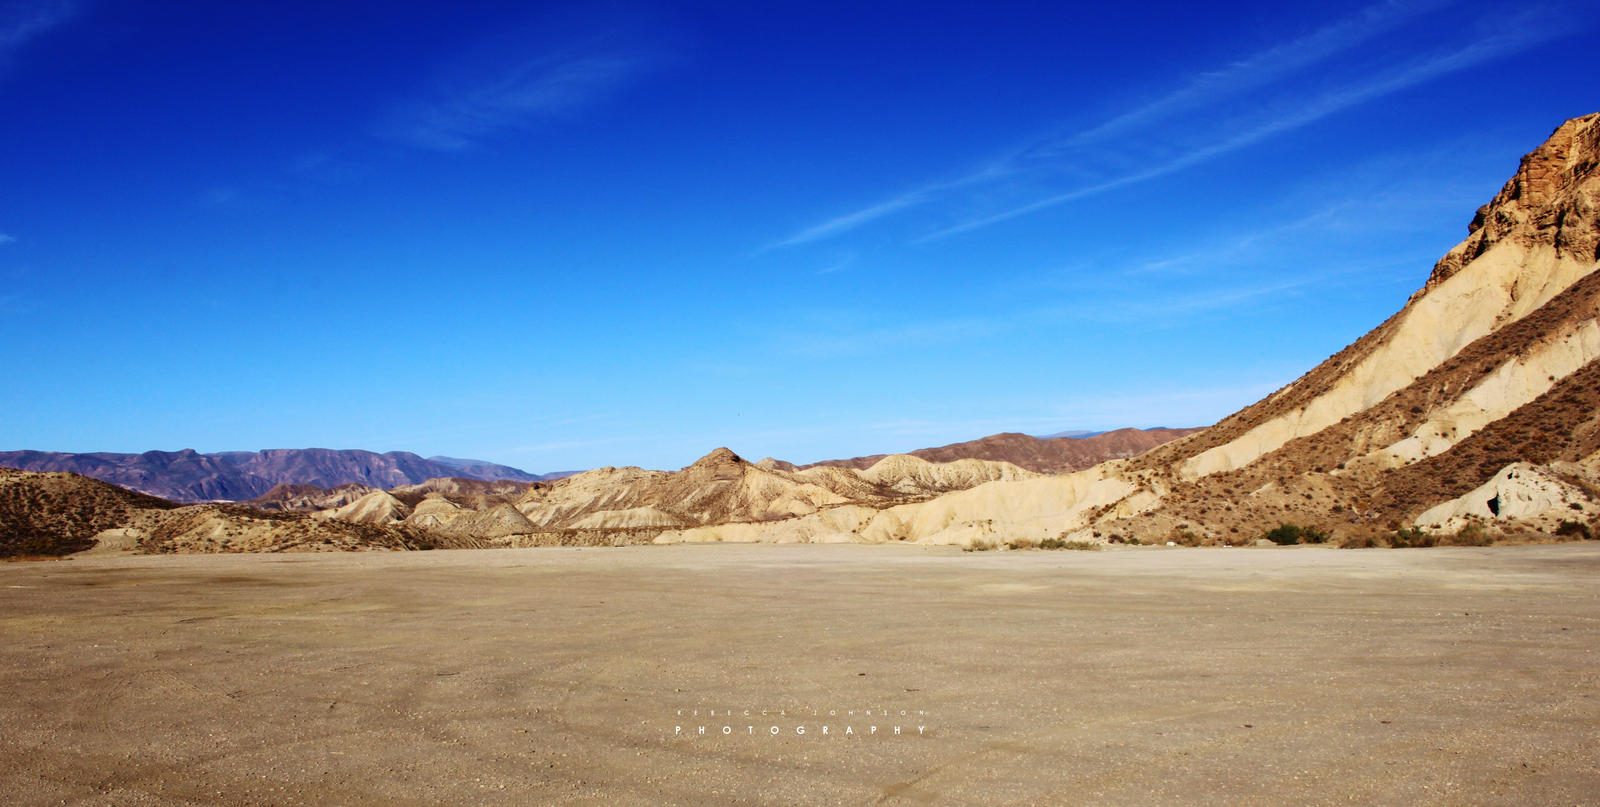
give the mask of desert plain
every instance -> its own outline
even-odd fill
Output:
[[[79,556],[67,561],[0,564],[0,667],[8,684],[0,709],[0,790],[9,804],[355,804],[768,805],[791,804],[1327,804],[1600,804],[1600,545],[1577,544],[1353,551],[1322,547],[969,553],[950,547],[830,545],[693,545],[298,555]]]

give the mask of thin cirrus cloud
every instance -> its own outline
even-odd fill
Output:
[[[76,4],[62,0],[52,0],[47,2],[24,2],[0,8],[0,70],[7,68],[16,52],[33,40],[70,20],[77,12]]]
[[[1224,138],[1199,146],[1156,166],[1050,196],[999,212],[977,217],[935,231],[916,239],[918,243],[936,240],[1030,214],[1051,207],[1164,176],[1316,122],[1344,109],[1521,51],[1562,35],[1560,26],[1510,25],[1506,30],[1452,51],[1436,54],[1320,95],[1311,101],[1296,103],[1289,112],[1260,119]]]
[[[1078,170],[1102,160],[1105,144],[1115,140],[1122,151],[1133,140],[1129,132],[1161,130],[1175,115],[1209,107],[1278,84],[1296,74],[1366,44],[1449,4],[1447,0],[1404,2],[1389,0],[1327,25],[1307,35],[1261,51],[1193,79],[1158,98],[1084,130],[1016,149],[974,173],[912,189],[888,200],[824,221],[768,245],[765,249],[795,246],[832,238],[908,209],[959,198],[957,192],[972,187],[1012,192],[1068,170]],[[1535,8],[1510,19],[1495,32],[1456,49],[1360,76],[1305,103],[1301,92],[1287,93],[1293,101],[1251,119],[1217,122],[1212,138],[1140,170],[1110,176],[996,211],[974,215],[921,236],[916,243],[941,239],[1167,175],[1299,128],[1347,108],[1531,47],[1569,32],[1546,11]],[[1197,124],[1191,115],[1185,127]]]
[[[1269,48],[1221,69],[1202,73],[1183,86],[1155,100],[1066,138],[1067,143],[1087,142],[1157,120],[1167,115],[1203,106],[1219,98],[1262,87],[1365,43],[1422,15],[1449,5],[1451,0],[1434,0],[1430,2],[1398,2],[1391,0],[1369,6],[1351,17],[1327,25],[1303,37]]]
[[[474,75],[437,82],[425,96],[395,108],[389,115],[383,133],[416,147],[440,151],[461,151],[508,131],[521,129],[570,114],[606,96],[637,76],[644,68],[643,60],[616,51],[581,50],[506,62]]]

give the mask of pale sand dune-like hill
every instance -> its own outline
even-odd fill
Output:
[[[350,503],[335,509],[318,512],[312,517],[320,519],[334,518],[350,522],[370,524],[397,524],[403,522],[411,513],[411,508],[387,491],[374,491]]]
[[[856,523],[858,515],[903,502],[925,500],[939,494],[1002,479],[1020,479],[1038,476],[1008,463],[974,460],[940,464],[904,455],[887,457],[865,470],[824,466],[802,469],[770,459],[753,465],[724,447],[675,472],[632,468],[600,468],[554,482],[515,486],[459,480],[431,480],[426,484],[393,489],[389,498],[374,495],[341,508],[324,510],[316,517],[405,525],[449,536],[477,538],[511,546],[559,543],[613,544],[646,542],[666,531],[714,524],[759,525],[815,514],[829,523]],[[409,515],[398,509],[411,502]]]
[[[263,510],[273,510],[291,512],[310,512],[340,508],[381,489],[357,483],[350,483],[329,488],[324,488],[309,484],[283,483],[275,486],[261,496],[239,503],[243,506]]]

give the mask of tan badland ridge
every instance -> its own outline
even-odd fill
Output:
[[[1073,474],[993,481],[926,501],[866,512],[866,508],[827,509],[778,522],[703,526],[665,532],[658,541],[910,541],[950,544],[1058,537],[1105,540],[1129,535],[1149,540],[1185,532],[1210,542],[1241,542],[1285,521],[1348,532],[1411,525],[1455,530],[1477,519],[1499,528],[1548,530],[1564,519],[1592,520],[1600,508],[1600,273],[1600,117],[1599,113],[1568,121],[1523,160],[1514,177],[1471,221],[1468,237],[1438,262],[1427,282],[1396,315],[1295,382],[1204,431],[1173,441],[1131,460],[1116,460]]]
[[[0,470],[0,556],[55,555],[81,551],[159,553],[259,552],[456,548],[566,544],[601,545],[644,543],[671,529],[711,524],[783,521],[799,515],[827,512],[864,518],[884,508],[995,480],[1029,478],[1036,475],[1006,463],[971,460],[939,464],[908,456],[888,457],[865,471],[827,467],[797,471],[747,462],[727,449],[719,449],[676,473],[630,468],[603,468],[554,482],[517,483],[441,478],[382,491],[353,484],[334,489],[284,485],[261,499],[238,504],[213,503],[184,506],[74,474]]]
[[[402,521],[408,526],[510,546],[555,544],[634,543],[651,540],[665,531],[711,524],[784,522],[795,517],[856,509],[868,514],[895,504],[924,500],[950,490],[962,489],[994,480],[1031,478],[1035,475],[1007,463],[972,460],[939,464],[908,456],[889,457],[865,471],[827,467],[791,471],[772,461],[752,464],[725,448],[720,448],[676,472],[608,467],[585,472],[559,481],[532,485],[514,499],[479,504],[450,499],[440,492],[429,493]]]

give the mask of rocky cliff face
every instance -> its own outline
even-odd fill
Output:
[[[1501,242],[1514,240],[1523,250],[1543,245],[1566,257],[1581,261],[1600,261],[1600,216],[1595,215],[1600,202],[1592,179],[1600,159],[1600,127],[1593,126],[1593,115],[1567,122],[1556,130],[1547,142],[1523,158],[1516,173],[1490,202],[1479,209],[1469,225],[1469,236],[1437,263],[1425,289],[1433,288]]]

